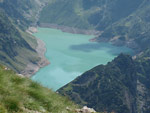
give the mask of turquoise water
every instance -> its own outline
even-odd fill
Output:
[[[126,47],[116,47],[108,43],[89,42],[89,39],[93,38],[94,36],[85,35],[77,34],[66,33],[59,30],[47,28],[38,28],[38,32],[33,35],[37,37],[44,41],[46,45],[47,51],[45,55],[50,62],[50,65],[47,66],[43,68],[32,77],[31,79],[38,82],[47,87],[52,89],[54,91],[68,83],[84,72],[92,68],[97,65],[101,64],[105,64],[109,61],[110,61],[120,53],[122,52],[127,53],[132,53],[132,50]]]

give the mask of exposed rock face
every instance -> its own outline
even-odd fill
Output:
[[[96,112],[93,108],[89,108],[86,106],[85,106],[81,109],[76,109],[75,111],[78,113],[96,113]]]
[[[78,109],[72,110],[71,108],[67,107],[66,106],[66,110],[70,112],[81,113],[96,113],[96,112],[93,108],[89,108],[86,106],[85,105],[82,109]]]

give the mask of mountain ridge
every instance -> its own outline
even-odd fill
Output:
[[[63,95],[67,96],[72,100],[78,104],[85,105],[86,105],[93,108],[98,111],[105,111],[109,113],[111,112],[120,113],[148,113],[149,111],[149,99],[147,98],[150,98],[148,95],[150,90],[149,87],[149,77],[148,73],[149,73],[148,69],[150,64],[149,59],[144,58],[144,60],[140,58],[136,61],[131,58],[130,56],[121,54],[120,55],[111,62],[110,62],[106,65],[101,65],[97,66],[81,75],[71,82],[57,91]],[[144,97],[144,94],[146,94],[146,97]]]

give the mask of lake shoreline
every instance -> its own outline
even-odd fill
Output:
[[[23,75],[27,77],[31,77],[35,75],[40,69],[50,64],[50,60],[49,62],[45,55],[46,51],[46,47],[44,42],[38,38],[36,36],[35,38],[37,42],[37,46],[36,50],[38,54],[41,59],[41,60],[36,63],[37,64],[29,63],[28,63],[26,67],[21,73]],[[80,34],[91,35],[95,35],[95,37],[99,36],[101,33],[100,31],[92,30],[85,30],[71,27],[63,26],[55,24],[50,24],[44,23],[46,24],[42,23],[44,24],[40,24],[40,26],[31,26],[25,31],[31,35],[33,35],[33,34],[38,32],[38,28],[37,30],[38,27],[47,28],[51,28],[61,30],[63,32],[65,32],[75,34]],[[90,39],[89,41],[91,41]]]
[[[41,59],[40,61],[35,64],[31,63],[28,63],[28,64],[23,72],[24,73],[20,73],[28,77],[31,77],[35,75],[35,73],[37,73],[41,68],[46,66],[50,64],[50,61],[49,63],[48,58],[47,60],[45,55],[46,51],[46,47],[44,42],[40,39],[36,37],[35,38],[37,41],[37,46],[36,50],[38,54]],[[41,26],[38,27],[47,28],[51,28],[61,30],[63,32],[65,32],[75,34],[80,34],[91,35],[95,35],[95,37],[88,40],[91,42],[109,42],[111,41],[101,40],[97,40],[97,36],[98,36],[103,32],[98,31],[100,32],[93,30],[82,30],[75,28],[68,27],[64,26],[60,26],[55,24],[47,24],[47,25],[45,24],[44,26],[44,24]],[[37,33],[38,31],[37,27],[28,27],[30,28],[26,31],[30,34],[33,35],[33,33]],[[112,45],[118,46],[122,46],[120,44],[112,43]]]
[[[93,30],[80,29],[78,28],[70,27],[62,25],[55,24],[45,23],[40,23],[39,27],[48,28],[52,28],[60,30],[63,32],[65,32],[75,34],[83,34],[88,35],[92,35],[96,36],[89,40],[91,42],[100,42],[98,43],[103,42],[110,43],[115,46],[122,47],[120,46],[125,46],[130,48],[134,50],[136,52],[134,53],[139,53],[141,51],[137,44],[133,43],[135,42],[131,40],[132,41],[125,42],[117,39],[111,40],[106,39],[108,38],[103,38],[99,39],[98,37],[104,32],[102,31],[98,31],[93,29]]]
[[[80,29],[78,28],[70,27],[62,25],[54,24],[44,23],[40,23],[39,27],[47,28],[51,28],[61,30],[63,32],[65,32],[75,34],[80,34],[91,35],[95,35],[95,37],[99,36],[102,32],[101,31],[93,30]]]
[[[23,75],[27,77],[31,77],[34,76],[35,72],[36,73],[42,68],[50,64],[50,60],[49,62],[48,59],[45,57],[46,49],[45,43],[41,40],[39,38],[35,37],[36,41],[37,41],[37,45],[36,50],[37,53],[40,58],[40,60],[34,64],[30,62],[31,63],[28,63],[26,67],[21,73],[21,75]],[[38,32],[37,28],[35,27],[31,27],[25,32],[27,32],[32,35],[34,33]]]
[[[130,53],[131,52],[129,48],[123,47],[120,48],[112,45],[108,43],[93,43],[89,40],[93,38],[95,36],[91,35],[73,34],[69,33],[61,32],[63,31],[57,29],[43,28],[38,28],[38,32],[34,34],[33,35],[41,40],[45,42],[47,50],[45,55],[51,63],[51,65],[49,65],[43,68],[31,77],[32,80],[40,83],[44,86],[53,89],[54,91],[58,89],[73,80],[80,75],[86,71],[100,64],[105,64],[110,61],[114,59],[114,57],[115,57],[122,52],[126,52]]]

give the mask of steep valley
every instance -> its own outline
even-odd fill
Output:
[[[90,107],[101,113],[150,113],[150,40],[150,0],[66,0],[0,0],[0,112],[5,113],[50,113],[78,113],[79,108],[86,106]],[[29,31],[29,27],[38,28],[37,32],[33,34]],[[42,87],[41,84],[50,89]],[[31,79],[25,77],[29,77],[32,76]]]

